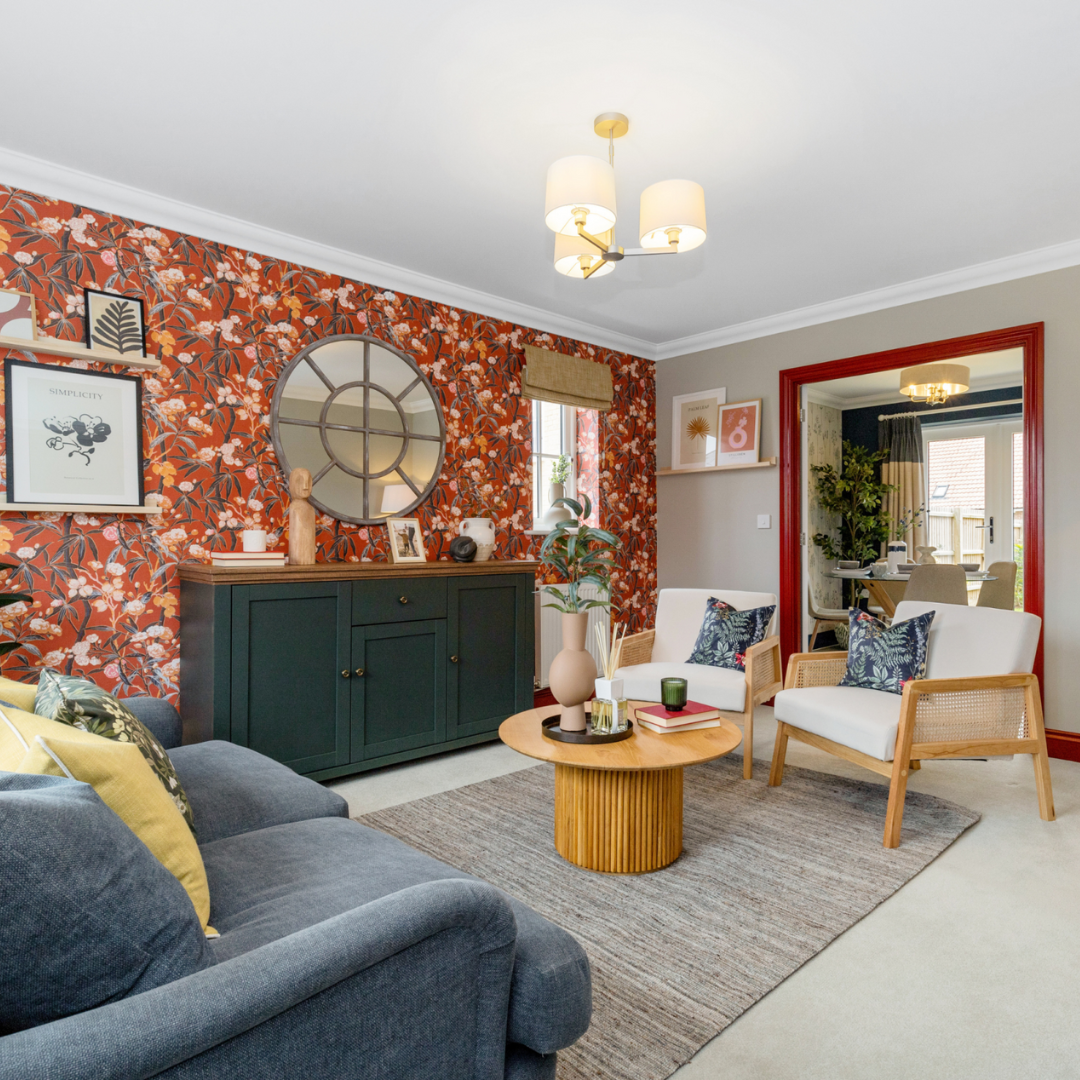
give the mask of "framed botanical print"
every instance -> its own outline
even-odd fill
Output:
[[[726,388],[710,390],[673,397],[672,440],[672,469],[692,469],[716,466],[718,409],[726,400]]]
[[[33,341],[37,339],[37,328],[35,298],[31,294],[14,290],[0,289],[0,337],[24,341]]]
[[[98,352],[110,353],[121,359],[132,356],[145,356],[145,312],[142,298],[104,292],[86,287],[84,293],[86,332],[86,346]]]
[[[754,400],[721,405],[719,411],[717,465],[753,464],[759,461],[761,399]]]
[[[143,503],[143,444],[141,394],[142,383],[138,377],[91,372],[6,359],[5,366],[8,502],[137,506]]]
[[[426,562],[426,551],[418,518],[392,518],[387,520],[391,546],[391,554],[393,563],[411,563]]]

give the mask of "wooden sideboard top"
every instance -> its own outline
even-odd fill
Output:
[[[413,564],[395,564],[388,562],[340,562],[266,569],[258,567],[228,568],[199,563],[183,563],[178,570],[180,580],[212,584],[263,584],[277,582],[294,582],[367,579],[526,573],[535,574],[541,563],[531,560],[494,560],[466,563],[442,560]]]

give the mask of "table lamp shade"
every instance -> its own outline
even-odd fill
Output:
[[[612,166],[598,158],[585,155],[576,155],[557,160],[548,168],[545,205],[545,224],[556,233],[576,235],[577,231],[573,211],[578,207],[586,210],[585,230],[594,235],[610,230],[616,223],[615,175]]]
[[[415,499],[415,494],[407,484],[388,484],[383,489],[380,512],[384,514],[391,514],[398,513],[406,509]]]
[[[677,247],[679,252],[688,251],[701,245],[706,240],[706,219],[703,187],[693,181],[673,179],[659,182],[648,187],[642,192],[640,202],[639,235],[642,246],[646,248],[665,248],[669,246],[668,229],[678,228],[680,232]]]

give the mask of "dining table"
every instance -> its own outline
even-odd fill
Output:
[[[887,573],[883,575],[873,575],[866,569],[855,571],[842,570],[834,568],[828,573],[831,577],[846,581],[857,581],[866,588],[872,601],[881,608],[885,616],[890,619],[895,615],[896,603],[891,593],[883,585],[887,582],[906,582],[910,580],[910,573]],[[964,573],[968,582],[983,582],[996,580],[995,577],[982,571]]]

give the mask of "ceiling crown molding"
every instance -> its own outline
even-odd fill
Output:
[[[354,279],[381,289],[397,291],[470,312],[649,359],[653,358],[655,343],[367,257],[61,165],[0,147],[0,183],[115,214],[269,257],[287,260],[313,269]]]
[[[1013,280],[1080,265],[1080,240],[1075,240],[894,285],[721,328],[661,343],[655,346],[654,360],[664,360],[721,346],[777,334]]]

